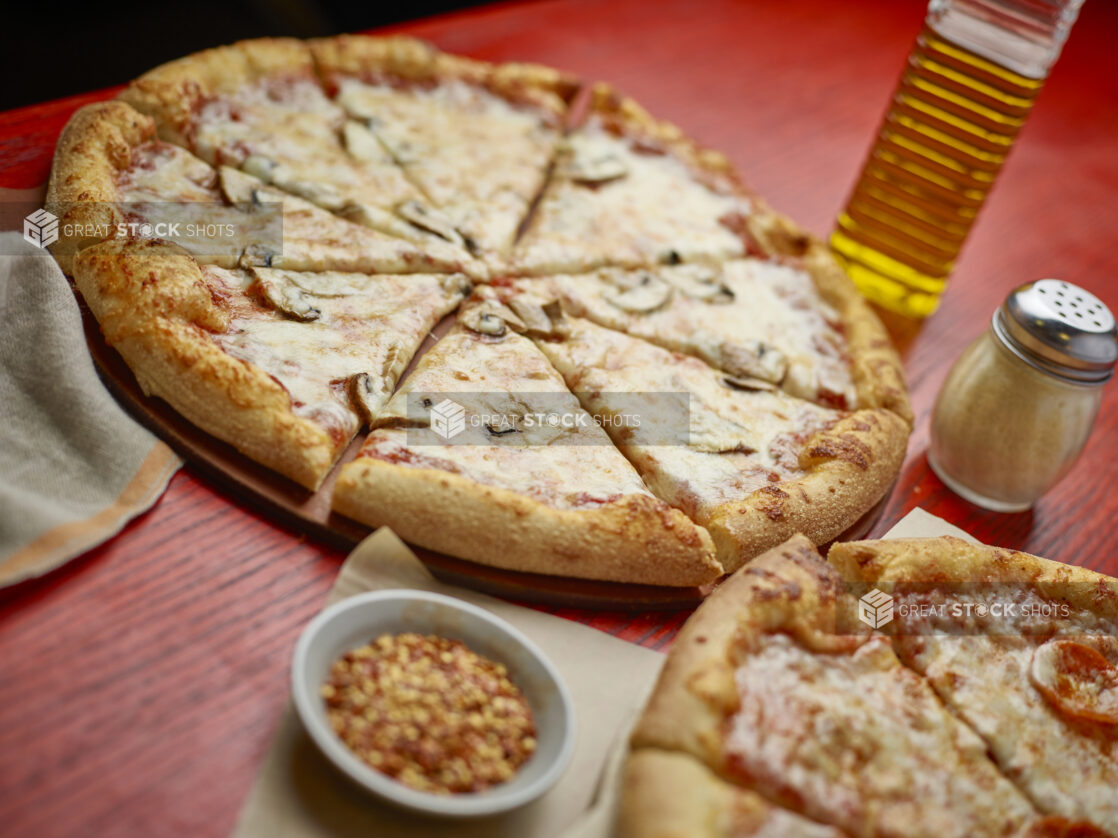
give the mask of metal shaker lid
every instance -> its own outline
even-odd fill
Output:
[[[1074,285],[1057,279],[1043,279],[1017,287],[1010,295],[992,318],[994,331],[1006,346],[1027,363],[1045,372],[1082,383],[1103,383],[1112,376],[1118,356],[1118,332],[1113,314],[1096,296]]]

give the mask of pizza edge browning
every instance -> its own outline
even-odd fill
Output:
[[[510,570],[619,582],[677,586],[698,586],[714,581],[722,574],[722,566],[713,558],[709,535],[683,514],[651,496],[630,495],[585,509],[559,509],[511,490],[478,483],[468,477],[433,468],[402,466],[365,456],[347,464],[336,482],[332,509],[373,526],[387,526],[432,550]],[[431,510],[438,510],[438,524],[431,526]]]
[[[57,209],[60,216],[59,239],[49,248],[65,274],[72,275],[75,255],[83,248],[100,241],[101,237],[66,233],[75,227],[113,229],[124,219],[117,205],[119,194],[114,176],[128,167],[133,149],[145,142],[155,139],[155,123],[124,102],[109,101],[84,106],[75,112],[61,133],[55,152],[47,192],[46,205]]]
[[[491,63],[445,53],[421,40],[405,36],[338,35],[330,38],[315,39],[308,42],[318,73],[328,95],[332,95],[339,81],[348,77],[366,81],[377,81],[382,75],[422,82],[455,79],[483,87],[512,103],[526,105],[547,112],[554,120],[562,120],[581,85],[578,79],[557,69],[538,64],[515,62]]]
[[[256,461],[312,490],[317,489],[349,440],[335,439],[319,425],[293,413],[289,392],[262,369],[228,355],[206,334],[221,330],[228,325],[228,314],[217,306],[195,260],[181,248],[156,241],[130,242],[115,240],[85,248],[74,260],[74,281],[100,325],[107,344],[122,355],[146,395],[161,397],[195,426],[232,445]]]
[[[305,42],[289,38],[262,38],[242,41],[201,51],[156,67],[134,80],[117,97],[154,119],[159,135],[164,139],[188,149],[192,146],[185,134],[196,109],[210,98],[268,78],[303,78],[319,84],[310,50]]]
[[[847,578],[871,584],[889,585],[900,582],[936,583],[945,581],[957,584],[978,582],[1032,587],[1041,595],[1066,602],[1078,609],[1118,622],[1118,580],[1087,568],[1062,563],[1010,549],[973,544],[950,536],[936,538],[891,539],[883,541],[866,540],[836,544],[829,549],[828,560]]]
[[[720,504],[705,523],[729,572],[737,569],[754,557],[800,533],[818,546],[838,537],[885,495],[900,469],[907,448],[909,428],[894,412],[878,408],[857,411],[839,420],[832,428],[818,432],[804,442],[799,461],[806,474],[763,487],[742,499]]]

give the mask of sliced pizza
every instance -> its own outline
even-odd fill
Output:
[[[120,97],[144,114],[154,117],[161,138],[186,148],[213,166],[231,165],[328,210],[387,233],[421,243],[440,240],[439,229],[428,220],[437,214],[389,155],[352,154],[346,147],[347,134],[362,127],[326,96],[317,77],[309,48],[301,41],[289,39],[258,39],[203,51],[158,67],[131,83]]]
[[[505,255],[541,188],[562,130],[568,104],[578,84],[555,69],[529,64],[493,65],[443,53],[418,40],[402,37],[342,36],[309,43],[320,73],[335,101],[364,126],[376,147],[370,154],[388,153],[423,194],[439,209],[471,252],[497,256]],[[355,136],[350,149],[358,152],[369,145]]]
[[[1073,819],[1085,819],[1112,835],[1118,835],[1118,580],[1088,570],[1009,550],[944,538],[836,543],[828,559],[848,581],[876,588],[893,596],[893,620],[887,627],[901,660],[926,677],[949,708],[981,736],[999,767],[1041,811]]]
[[[515,272],[533,274],[578,273],[606,265],[640,267],[684,261],[719,261],[745,255],[750,241],[741,228],[758,203],[741,185],[724,155],[698,146],[673,125],[656,120],[631,99],[624,98],[601,83],[592,89],[589,116],[583,124],[566,138],[552,176],[524,234],[515,249],[512,264]]]
[[[643,747],[631,754],[627,761],[623,778],[618,825],[618,838],[842,838],[846,834],[834,827],[820,824],[770,802],[754,791],[728,783],[690,754]]]
[[[723,567],[732,571],[759,553],[801,531],[819,545],[838,536],[881,498],[899,471],[907,443],[908,427],[896,414],[878,407],[846,413],[792,397],[763,380],[730,376],[693,357],[672,352],[635,337],[573,317],[561,316],[550,334],[540,333],[536,342],[592,414],[611,417],[605,429],[657,495],[711,531]],[[646,412],[639,425],[624,420],[625,415]]]
[[[855,618],[856,601],[835,569],[820,558],[808,540],[801,535],[757,558],[721,585],[690,618],[677,639],[630,743],[634,760],[649,749],[687,753],[732,784],[754,791],[771,802],[856,836],[927,836],[931,838],[1042,835],[1100,835],[1088,825],[1042,816],[989,758],[984,743],[946,708],[926,681],[898,660],[887,637],[871,632]]]
[[[530,339],[512,330],[525,325],[511,313],[478,301],[465,307],[452,331],[426,352],[372,428],[355,460],[344,466],[334,489],[333,508],[372,526],[386,525],[406,540],[424,547],[493,566],[553,575],[660,585],[693,586],[711,582],[723,573],[706,532],[652,494]],[[431,510],[439,509],[439,526],[431,526]]]
[[[52,250],[67,274],[71,271],[74,254],[82,248],[109,238],[160,237],[185,247],[199,262],[224,266],[259,265],[296,270],[332,270],[393,273],[466,271],[476,276],[483,270],[478,262],[446,242],[434,241],[423,247],[352,223],[230,167],[214,168],[182,148],[157,139],[153,121],[120,101],[92,104],[77,112],[61,135],[46,202],[60,219],[60,237]]]
[[[147,394],[161,397],[196,426],[231,444],[250,457],[309,488],[316,488],[364,421],[378,414],[419,345],[441,318],[455,309],[470,290],[464,274],[383,276],[329,272],[303,273],[273,269],[230,270],[214,266],[201,266],[181,248],[161,242],[110,241],[84,249],[74,258],[74,280],[98,321],[107,343],[120,353]]]

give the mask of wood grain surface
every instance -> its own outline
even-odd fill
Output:
[[[45,579],[0,592],[0,836],[208,836],[229,833],[287,699],[288,656],[303,624],[321,607],[343,553],[275,523],[229,495],[218,485],[187,468],[175,477],[161,501],[115,538]],[[639,2],[558,1],[499,5],[397,27],[453,51],[491,60],[524,59],[550,63],[588,78],[608,80],[704,142],[728,152],[755,188],[810,229],[825,236],[859,169],[923,16],[922,0]],[[1118,453],[1118,385],[1110,384],[1086,454],[1068,477],[1030,512],[1011,515],[984,512],[952,495],[929,471],[924,455],[930,406],[952,360],[985,326],[994,308],[1016,284],[1048,275],[1076,282],[1118,308],[1118,81],[1111,42],[1118,29],[1118,3],[1090,0],[971,238],[940,311],[924,325],[894,324],[910,379],[918,421],[902,476],[874,533],[881,533],[915,505],[947,519],[984,540],[1117,574],[1118,495],[1113,491]],[[44,183],[56,135],[74,108],[116,92],[104,91],[0,115],[0,187],[26,191]],[[652,648],[665,648],[687,614],[562,610],[555,612]]]

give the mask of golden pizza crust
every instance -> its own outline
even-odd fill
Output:
[[[807,473],[801,477],[763,487],[742,500],[722,504],[704,524],[710,532],[724,566],[730,573],[757,555],[800,532],[820,546],[841,535],[886,494],[898,474],[906,451],[909,428],[896,414],[883,409],[857,411],[808,441],[800,453],[800,465]]]
[[[333,509],[372,526],[388,526],[407,541],[436,551],[498,567],[534,573],[656,585],[698,586],[715,580],[723,571],[713,556],[709,536],[681,513],[647,496],[632,495],[590,509],[560,510],[509,490],[488,486],[446,471],[399,465],[366,456],[345,465],[334,488]]]
[[[155,123],[123,102],[110,101],[88,105],[76,111],[63,130],[56,148],[45,205],[59,217],[59,239],[50,249],[66,275],[72,274],[74,256],[81,249],[104,239],[105,235],[90,235],[92,229],[111,231],[125,219],[116,204],[118,197],[116,175],[130,166],[132,149],[155,138]]]
[[[208,99],[269,78],[312,79],[317,82],[310,50],[303,41],[287,38],[260,38],[209,49],[166,63],[142,75],[119,94],[119,98],[154,119],[159,135],[164,139],[187,148],[191,147],[187,133],[195,111]]]
[[[358,35],[343,35],[308,42],[320,75],[328,89],[333,89],[342,76],[372,81],[385,77],[421,82],[454,79],[484,87],[510,101],[543,110],[558,120],[564,115],[580,84],[578,80],[554,68],[528,63],[492,64],[442,52],[427,42],[404,36],[381,37]]]
[[[277,381],[255,366],[227,355],[208,335],[228,327],[228,313],[215,302],[195,260],[180,248],[157,241],[128,242],[110,241],[84,249],[74,260],[74,281],[100,325],[108,345],[116,349],[126,361],[146,394],[161,397],[193,424],[239,449],[251,458],[313,490],[319,486],[348,440],[334,440],[322,427],[293,413],[290,395]]]
[[[617,838],[749,838],[753,836],[780,836],[784,838],[842,838],[843,833],[836,829],[813,822],[770,803],[753,791],[728,784],[695,759],[682,753],[647,748],[634,751],[628,758],[622,783]]]
[[[936,538],[873,540],[834,544],[828,554],[828,559],[846,579],[886,588],[916,582],[921,584],[943,582],[953,585],[981,585],[1031,588],[1044,598],[1067,602],[1072,607],[1093,613],[1101,619],[1118,622],[1118,579],[1081,567],[1067,564],[1008,549],[972,543],[950,536]]]

